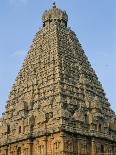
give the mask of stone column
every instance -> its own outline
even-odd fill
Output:
[[[64,144],[64,140],[66,136],[64,133],[65,132],[60,132],[61,141],[62,143],[60,149],[62,150],[60,150],[62,153],[62,155],[64,154],[64,146],[65,148]]]
[[[114,144],[114,154],[116,154],[116,144]]]
[[[110,154],[108,152],[108,144],[105,144],[104,147],[104,152],[106,155]]]
[[[44,144],[44,150],[43,150],[45,155],[47,155],[48,149],[47,148],[48,146],[48,142],[47,135],[43,138]]]
[[[14,149],[14,155],[17,155],[17,146],[15,146]]]
[[[33,141],[30,139],[28,143],[29,146],[28,155],[33,155]]]
[[[91,155],[96,155],[95,150],[95,140],[96,139],[92,138],[91,143]]]
[[[85,154],[87,155],[88,151],[87,144],[87,139],[85,142]]]
[[[5,146],[5,152],[6,154],[4,155],[8,155],[8,146]]]
[[[78,146],[77,148],[78,150],[77,149],[78,155],[82,154],[81,153],[81,145],[80,140],[82,139],[78,139],[78,145],[77,143]]]

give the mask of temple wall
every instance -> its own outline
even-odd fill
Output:
[[[116,155],[116,143],[114,143],[103,140],[93,138],[93,139],[82,136],[75,136],[70,134],[70,135],[62,133],[57,133],[46,136],[45,136],[34,139],[31,141],[28,140],[20,142],[17,142],[13,144],[0,148],[0,155],[103,155]]]

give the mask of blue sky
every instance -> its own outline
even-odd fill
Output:
[[[69,25],[76,33],[83,47],[83,48],[98,76],[103,85],[103,87],[110,102],[113,110],[116,112],[116,42],[115,44],[116,38],[116,0],[56,0],[56,3],[59,8],[66,10],[69,16]],[[38,31],[42,24],[41,20],[41,16],[44,10],[50,8],[53,0],[0,0],[0,116],[4,110],[8,95],[12,85],[13,84],[21,65],[25,56],[37,31]]]

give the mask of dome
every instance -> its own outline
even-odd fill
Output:
[[[63,11],[58,8],[57,8],[55,3],[53,3],[53,7],[49,10],[46,10],[43,14],[42,19],[43,23],[49,22],[56,21],[64,22],[66,26],[68,21],[68,16],[66,12],[67,11]]]

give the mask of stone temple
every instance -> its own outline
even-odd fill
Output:
[[[68,16],[66,12],[59,9],[54,3],[53,6],[50,10],[44,12],[42,17],[43,25],[41,29],[37,32],[30,49],[13,86],[10,92],[5,111],[0,120],[0,155],[116,155],[116,115],[111,109],[110,104],[105,96],[105,93],[100,82],[99,81],[97,76],[82,48],[76,35],[67,25],[68,21]]]

